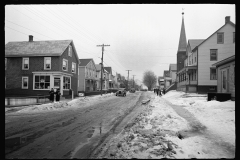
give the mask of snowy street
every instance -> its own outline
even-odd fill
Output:
[[[8,146],[5,146],[5,157],[9,158],[101,158],[187,158],[235,158],[235,101],[220,102],[216,101],[207,101],[206,95],[200,95],[193,93],[186,93],[178,91],[171,91],[161,97],[157,96],[152,92],[144,92],[128,93],[126,97],[117,97],[113,94],[75,99],[68,102],[53,103],[15,108],[13,112],[11,108],[5,108],[5,141]],[[143,100],[151,99],[149,103],[142,104]],[[14,138],[15,145],[11,145],[12,138]]]
[[[149,99],[149,94],[146,92],[137,92],[133,94],[128,93],[126,97],[116,97],[115,94],[109,94],[83,98],[79,98],[69,101],[70,102],[63,101],[59,103],[51,103],[39,105],[34,105],[22,107],[6,108],[5,111],[5,158],[83,158],[87,158],[93,149],[104,140],[114,134],[118,134],[128,122],[132,118],[138,113],[141,112],[144,106],[141,106],[141,101],[145,99]]]
[[[97,157],[100,158],[147,158],[145,159],[156,158],[235,158],[235,102],[233,101],[220,102],[216,101],[207,101],[206,95],[190,94],[186,94],[183,92],[171,91],[162,97],[155,96],[145,112],[138,115],[138,117],[131,123],[130,127],[125,128],[122,133],[112,139]]]

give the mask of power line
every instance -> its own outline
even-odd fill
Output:
[[[6,27],[13,30],[23,34],[26,35],[30,35],[25,33],[24,33],[14,29],[7,26],[4,27]],[[39,40],[41,40],[40,38]],[[37,37],[37,39],[38,39],[38,38]]]

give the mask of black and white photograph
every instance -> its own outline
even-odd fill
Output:
[[[5,44],[5,159],[163,159],[203,159],[236,158],[235,89],[235,40],[236,4],[144,4],[8,4],[4,6],[5,12],[4,22]]]

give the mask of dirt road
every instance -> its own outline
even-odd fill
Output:
[[[5,139],[6,144],[5,149],[5,158],[58,158],[88,158],[92,152],[110,137],[118,134],[125,126],[128,122],[144,109],[144,105],[141,105],[141,101],[152,97],[148,92],[137,92],[135,93],[130,93],[125,97],[120,97],[112,96],[101,99],[98,99],[78,104],[82,107],[68,107],[67,109],[59,110],[55,110],[47,112],[21,113],[17,112],[5,113]]]

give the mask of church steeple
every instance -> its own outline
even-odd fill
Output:
[[[179,44],[178,48],[178,52],[181,51],[186,51],[187,43],[185,30],[184,21],[184,12],[182,12],[182,23],[180,35]]]

